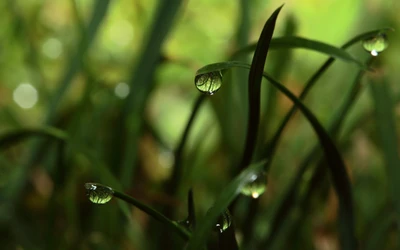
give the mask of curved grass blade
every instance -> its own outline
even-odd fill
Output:
[[[59,88],[53,96],[50,103],[48,112],[46,118],[46,123],[49,124],[53,123],[57,108],[61,100],[65,93],[68,89],[74,76],[78,73],[82,66],[83,59],[85,55],[95,38],[98,30],[107,12],[110,0],[96,1],[95,4],[92,17],[85,33],[82,37],[78,48],[75,54],[71,57],[64,75],[59,85]]]
[[[249,166],[244,170],[235,178],[232,180],[218,197],[216,200],[215,204],[211,207],[206,216],[198,226],[193,233],[188,243],[186,250],[195,250],[202,249],[206,244],[207,238],[215,225],[215,223],[220,215],[226,210],[229,205],[240,193],[244,185],[250,181],[252,177],[260,171],[265,163],[265,160],[260,162],[256,163]]]
[[[304,174],[313,160],[320,158],[320,149],[319,145],[316,145],[305,158],[299,166],[298,171],[277,207],[275,216],[272,217],[270,234],[264,242],[264,246],[269,247],[276,236],[280,232],[281,226],[283,224],[289,213],[294,206],[295,198]],[[334,116],[333,120],[332,120],[328,129],[328,133],[335,139],[346,117],[361,91],[361,79],[364,75],[365,71],[360,70],[353,82],[350,92],[341,106]],[[373,58],[372,56],[365,64],[369,66]],[[317,170],[314,169],[314,176]]]
[[[181,183],[182,167],[182,156],[183,150],[188,138],[190,130],[191,129],[199,110],[205,99],[207,95],[200,94],[197,98],[193,106],[191,114],[187,123],[184,131],[177,147],[175,151],[174,156],[175,161],[174,163],[172,175],[167,184],[165,188],[167,193],[170,195],[175,196]]]
[[[129,81],[130,88],[136,90],[131,92],[126,99],[123,108],[122,123],[123,129],[117,132],[117,138],[126,138],[123,150],[123,158],[120,171],[120,178],[124,186],[129,186],[133,177],[135,165],[137,158],[137,153],[138,141],[140,137],[140,132],[142,124],[142,117],[144,108],[147,98],[151,91],[154,85],[153,77],[161,55],[161,48],[164,41],[173,24],[174,19],[183,0],[171,0],[169,1],[159,1],[153,21],[150,27],[149,34],[143,44],[140,55],[138,57],[136,64]]]
[[[370,31],[361,34],[353,38],[347,42],[340,48],[321,42],[314,40],[299,37],[295,36],[285,36],[272,39],[270,45],[270,49],[295,49],[302,48],[329,55],[331,57],[345,61],[352,62],[361,67],[361,68],[365,68],[364,64],[359,61],[343,50],[356,43],[382,32],[393,31],[393,28],[384,28],[376,30]],[[255,50],[256,46],[256,43],[253,43],[235,52],[230,58],[235,58],[240,55],[244,53],[249,53]]]
[[[251,161],[256,144],[260,117],[260,108],[261,84],[265,63],[267,57],[269,46],[274,30],[277,17],[283,5],[275,10],[265,24],[261,34],[255,51],[250,69],[248,83],[248,90],[249,112],[246,137],[244,150],[239,168],[240,170],[245,168]]]
[[[263,76],[280,91],[288,97],[293,102],[296,107],[300,109],[312,126],[317,135],[320,142],[323,148],[331,174],[334,187],[339,199],[339,228],[342,246],[344,250],[356,249],[356,240],[354,230],[354,223],[353,206],[350,182],[343,160],[333,141],[314,115],[312,113],[299,99],[284,86],[264,72]],[[249,64],[238,62],[226,62],[210,65],[208,65],[208,69],[216,70],[227,69],[233,67],[250,68]],[[221,68],[217,69],[216,65],[222,66]]]
[[[391,198],[391,202],[397,214],[397,227],[400,227],[400,198],[399,194],[400,190],[400,167],[399,146],[397,140],[398,136],[396,128],[396,122],[394,116],[395,107],[392,100],[392,96],[390,94],[390,88],[385,78],[380,81],[371,79],[370,88],[371,86],[370,92],[374,101],[377,131],[383,154],[386,167],[386,170],[389,182],[389,186]],[[398,236],[400,236],[400,230],[397,230]]]
[[[284,118],[281,123],[274,135],[270,141],[265,147],[266,154],[270,160],[265,167],[265,170],[269,170],[268,169],[271,163],[272,164],[274,155],[279,141],[285,128],[288,123],[290,119],[295,113],[297,111],[297,107],[294,105]],[[305,86],[299,97],[299,100],[303,100],[307,95],[311,89],[322,75],[330,66],[335,60],[335,58],[331,57],[312,75],[305,85]],[[365,39],[377,34],[390,30],[389,27],[385,29],[381,29],[368,32],[359,35],[344,44],[340,49],[345,49]]]
[[[190,235],[190,233],[185,229],[177,223],[171,220],[156,210],[146,205],[132,197],[118,191],[114,191],[114,197],[118,198],[136,207],[155,219],[157,220],[174,231],[181,236],[185,240],[189,239]]]
[[[64,131],[51,127],[47,127],[43,128],[31,128],[15,129],[0,135],[0,150],[3,150],[15,144],[31,137],[37,136],[48,137],[57,140],[66,141],[68,137],[66,133]]]

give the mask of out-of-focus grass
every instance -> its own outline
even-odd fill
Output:
[[[137,139],[133,146],[135,153],[123,145],[132,138],[117,134],[122,131],[119,123],[124,105],[129,110],[136,107],[127,106],[123,86],[145,70],[133,71],[140,62],[140,55],[160,1],[111,1],[95,36],[79,45],[81,35],[93,36],[81,28],[88,27],[98,1],[7,0],[0,2],[0,131],[2,136],[18,128],[42,129],[47,116],[52,118],[52,125],[68,135],[67,145],[45,138],[42,148],[32,148],[32,138],[19,140],[2,149],[0,156],[0,249],[111,249],[155,249],[153,222],[141,212],[113,202],[106,206],[94,206],[86,200],[83,182],[94,181],[109,184],[154,207],[167,207],[174,211],[172,220],[182,220],[187,216],[185,196],[189,187],[193,187],[194,201],[199,221],[232,177],[232,166],[237,164],[243,149],[247,118],[247,71],[235,70],[224,78],[223,87],[216,95],[206,99],[195,121],[182,154],[182,182],[173,198],[162,189],[172,172],[174,150],[177,146],[197,94],[193,82],[195,71],[204,65],[226,60],[233,52],[251,42],[255,42],[266,19],[281,1],[183,1],[165,40],[160,45],[161,56],[150,77],[143,84],[154,85],[145,96],[146,101],[139,108],[141,129],[136,131]],[[398,32],[388,32],[389,48],[379,56],[380,65],[376,70],[384,73],[384,79],[377,79],[370,94],[363,92],[346,119],[337,143],[351,177],[356,213],[356,234],[360,240],[371,238],[371,248],[394,249],[396,242],[391,235],[395,232],[392,221],[379,222],[381,211],[388,211],[399,218],[398,209],[391,209],[393,193],[399,192],[394,184],[395,156],[398,151],[398,137],[399,69],[400,38]],[[295,22],[295,35],[328,43],[337,46],[357,34],[365,31],[388,26],[399,29],[398,1],[341,1],[311,1],[287,2],[276,26],[276,35],[285,34],[285,22]],[[260,199],[254,229],[254,245],[260,244],[270,228],[263,222],[269,221],[304,157],[317,141],[307,121],[300,115],[295,115],[283,133],[269,172],[268,190]],[[300,218],[299,233],[293,244],[286,241],[290,232],[283,230],[275,244],[300,249],[303,244],[320,250],[327,246],[337,246],[337,233],[334,228],[337,218],[337,203],[328,185],[319,184],[319,193],[312,195],[305,217],[296,209],[290,215],[289,224]],[[326,126],[350,89],[351,82],[357,72],[357,67],[338,61],[323,75],[304,102]],[[282,53],[271,51],[265,68],[294,93],[300,93],[304,83],[327,57],[310,51],[295,51],[280,69]],[[271,139],[271,135],[292,104],[278,92],[272,111],[260,118],[267,125],[260,128],[264,140]],[[14,90],[22,83],[29,83],[37,89],[39,100],[32,108],[22,109],[13,98]],[[248,200],[240,199],[234,217],[238,236],[243,235]],[[383,82],[393,98],[392,109],[383,114],[382,96],[379,91],[379,82]],[[13,198],[15,202],[9,203],[4,195],[15,183],[22,183],[21,193]],[[128,161],[128,167],[137,166],[132,174],[121,174],[120,163],[130,154],[138,156]],[[359,45],[349,51],[352,56],[362,61],[368,56]],[[392,116],[389,133],[379,120]],[[37,159],[24,168],[32,150],[37,150]],[[310,175],[306,173],[302,180],[302,189],[307,187]],[[131,82],[131,96],[137,96],[136,82]],[[267,103],[273,95],[263,92],[261,98]],[[249,63],[251,57],[244,56],[240,60]],[[122,93],[119,98],[115,93],[117,85]],[[382,112],[374,116],[374,109]],[[26,181],[17,176],[26,176]],[[363,80],[364,85],[372,84]]]

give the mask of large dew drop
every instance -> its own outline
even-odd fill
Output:
[[[203,74],[197,75],[195,78],[195,85],[198,90],[203,93],[207,94],[212,95],[217,91],[219,90],[222,84],[222,75],[221,71],[214,71],[216,72],[211,72]]]
[[[225,210],[218,219],[216,225],[215,224],[215,229],[217,232],[222,233],[228,229],[231,225],[232,221],[231,215],[229,211],[230,210]]]
[[[112,199],[114,193],[113,189],[104,185],[96,183],[86,183],[85,186],[87,195],[89,199],[92,203],[99,204],[104,204],[108,202]]]
[[[388,46],[388,40],[386,34],[379,34],[377,35],[364,40],[363,43],[362,43],[365,50],[371,53],[372,56],[376,56],[381,52],[385,50]]]
[[[267,176],[265,172],[261,172],[258,174],[254,174],[251,178],[249,182],[242,188],[241,193],[246,196],[250,196],[255,199],[256,199],[265,192],[267,184]]]

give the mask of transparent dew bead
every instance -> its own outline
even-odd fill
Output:
[[[258,174],[254,174],[251,178],[249,182],[242,188],[241,193],[246,196],[250,196],[255,199],[256,199],[265,192],[267,185],[267,176],[265,172],[261,172]]]
[[[369,52],[372,56],[376,56],[381,52],[385,50],[388,46],[388,40],[386,34],[382,34],[382,33],[364,40],[362,43],[364,49]]]
[[[114,192],[113,189],[104,185],[96,183],[87,183],[85,184],[86,194],[91,202],[97,204],[104,204],[110,201],[113,197]]]
[[[215,72],[211,72],[203,74],[197,75],[195,78],[195,85],[197,89],[201,92],[209,95],[213,95],[215,92],[219,90],[222,84],[222,75],[221,71],[213,71]]]
[[[217,221],[215,227],[215,231],[222,233],[228,229],[231,225],[232,221],[231,215],[229,211],[230,210],[225,210],[220,216]]]

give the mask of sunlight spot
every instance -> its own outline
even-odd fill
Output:
[[[21,83],[13,92],[13,98],[14,102],[24,109],[29,109],[31,108],[37,103],[38,99],[38,93],[35,87],[28,83]]]
[[[117,84],[114,90],[116,96],[120,98],[121,99],[123,99],[127,97],[130,91],[130,88],[128,84],[124,82],[121,82]]]
[[[49,38],[43,43],[42,48],[42,52],[48,57],[52,59],[55,59],[59,57],[63,51],[63,46],[61,42],[58,39],[54,38]]]
[[[132,41],[134,37],[134,29],[130,22],[126,20],[120,20],[118,21],[117,21],[111,26],[110,31],[110,35],[112,40],[116,45],[121,46],[125,46],[129,45]]]

